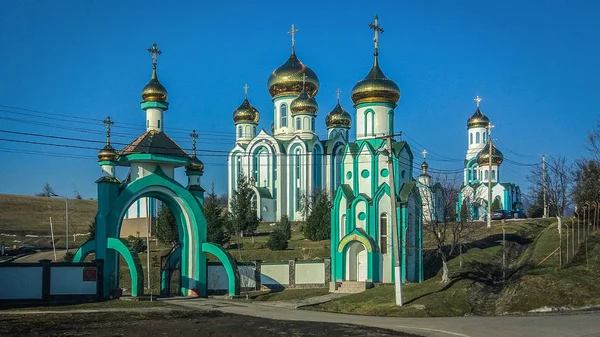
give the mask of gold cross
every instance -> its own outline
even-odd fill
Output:
[[[375,50],[374,55],[376,56],[378,55],[379,37],[379,33],[383,34],[384,32],[383,28],[380,27],[378,23],[378,17],[376,14],[374,21],[374,23],[369,23],[369,28],[374,30],[374,38]]]
[[[250,85],[246,84],[242,87],[244,88],[245,96],[246,100],[248,97],[248,92],[249,86]]]
[[[110,145],[111,125],[114,125],[114,121],[112,121],[110,116],[107,116],[105,120],[103,120],[103,122],[106,126],[106,144],[109,145]]]
[[[296,25],[292,24],[292,27],[290,31],[288,31],[288,34],[291,34],[292,45],[292,49],[294,48],[295,44],[295,33],[296,33],[300,30],[296,29],[295,30],[295,26]]]
[[[190,135],[190,136],[192,139],[193,147],[192,145],[193,154],[193,158],[196,157],[196,141],[199,136],[196,131],[195,128]]]
[[[426,158],[427,152],[425,148],[422,152],[422,154],[425,162]]]
[[[157,60],[157,55],[163,54],[162,53],[158,48],[157,50],[157,45],[158,44],[154,43],[153,44],[150,48],[146,49],[152,54],[153,62],[153,67],[156,68]]]
[[[336,94],[338,103],[339,103],[341,91],[339,88],[336,90]]]
[[[479,108],[481,100],[482,100],[482,98],[478,96],[475,96],[477,97],[473,100],[476,102],[476,106]]]

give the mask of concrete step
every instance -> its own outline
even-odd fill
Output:
[[[374,286],[371,282],[363,281],[343,281],[341,282],[330,282],[330,292],[341,293],[355,293],[362,292]]]

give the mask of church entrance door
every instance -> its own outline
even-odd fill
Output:
[[[366,281],[367,279],[367,253],[363,246],[362,249],[358,254],[357,257],[357,281]]]

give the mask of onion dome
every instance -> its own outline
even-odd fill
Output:
[[[190,158],[188,165],[185,166],[186,171],[194,171],[203,172],[204,166],[203,162],[200,160],[195,156],[192,158]]]
[[[422,170],[424,174],[427,172],[428,166],[427,162],[425,160],[421,165]]]
[[[477,158],[478,158],[478,164],[481,166],[485,166],[489,165],[489,149],[490,143],[488,142],[484,148],[480,151]],[[492,145],[492,154],[491,152],[492,158],[491,156],[492,165],[500,165],[503,161],[503,155],[496,147]]]
[[[467,122],[467,126],[468,128],[475,127],[486,127],[488,126],[490,122],[488,117],[483,114],[480,110],[479,106],[477,106],[477,108],[474,114],[469,118]]]
[[[259,118],[259,113],[257,109],[251,105],[247,98],[246,98],[239,107],[234,110],[233,117],[234,123],[249,123],[258,124]]]
[[[297,57],[293,48],[292,49],[292,53],[286,62],[278,68],[273,71],[268,80],[268,89],[270,94],[273,98],[284,95],[296,95],[300,94],[303,88],[303,74],[306,74],[306,83],[305,88],[309,96],[314,97],[317,93],[319,89],[319,80],[316,74],[308,67],[303,64]]]
[[[141,94],[143,101],[152,101],[165,102],[168,96],[167,91],[163,85],[159,81],[157,77],[156,66],[154,66],[152,75],[151,79],[148,83],[143,89]]]
[[[117,161],[119,155],[117,151],[109,144],[108,144],[98,152],[98,161]]]
[[[338,127],[350,129],[352,121],[351,116],[347,111],[342,108],[339,102],[339,97],[338,102],[332,111],[327,114],[326,121],[326,125],[328,129],[331,128]]]
[[[396,83],[391,80],[386,78],[379,66],[377,56],[375,56],[374,64],[371,70],[365,78],[357,83],[353,88],[351,92],[351,98],[355,105],[363,103],[380,102],[390,103],[395,105],[400,99],[400,90]]]
[[[314,97],[308,95],[307,90],[303,89],[298,97],[291,102],[290,106],[290,110],[292,115],[299,114],[308,114],[317,115],[318,105]]]

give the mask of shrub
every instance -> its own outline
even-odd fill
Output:
[[[288,245],[288,242],[286,234],[282,229],[278,227],[270,234],[265,246],[271,250],[283,250],[287,249]]]

